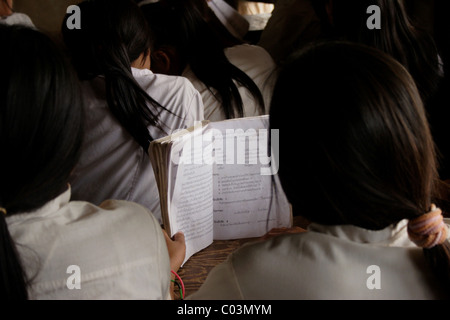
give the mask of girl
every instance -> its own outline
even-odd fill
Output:
[[[111,200],[96,206],[90,203],[71,201],[71,189],[68,183],[69,177],[78,159],[82,144],[83,130],[83,108],[76,76],[60,52],[47,36],[29,28],[0,26],[0,41],[4,46],[0,52],[0,60],[4,61],[0,83],[0,146],[2,153],[0,160],[0,247],[0,296],[2,300],[29,299],[171,299],[171,270],[176,272],[184,258],[185,247],[183,234],[178,234],[175,241],[170,240],[162,231],[156,218],[145,208],[135,203]]]
[[[152,44],[146,20],[137,5],[132,0],[87,0],[78,5],[81,11],[82,23],[81,29],[67,29],[66,19],[63,23],[63,37],[81,80],[86,111],[86,132],[81,157],[71,181],[73,188],[74,199],[90,201],[97,204],[106,199],[120,199],[138,202],[151,210],[161,220],[159,198],[153,171],[147,153],[151,141],[169,134],[173,131],[191,126],[198,120],[203,120],[203,104],[199,93],[186,78],[155,74],[150,71],[150,57]]]
[[[152,55],[152,70],[157,73],[180,75],[188,78],[202,95],[204,106],[205,118],[212,121],[222,120],[239,117],[246,117],[267,114],[273,85],[275,64],[269,54],[260,47],[244,44],[227,32],[224,27],[217,23],[217,18],[207,5],[205,0],[165,0],[154,3],[141,5],[141,7],[155,36],[155,49]]]
[[[295,210],[312,222],[305,233],[278,237],[243,247],[231,255],[227,261],[211,272],[203,285],[191,299],[355,299],[441,299],[450,296],[450,265],[449,226],[444,221],[435,195],[438,182],[434,147],[421,99],[414,81],[405,68],[392,58],[378,50],[357,44],[331,42],[314,46],[293,57],[280,74],[274,93],[270,115],[271,129],[279,129],[282,136],[293,137],[288,144],[280,146],[279,176],[287,196]],[[287,117],[286,113],[298,96],[302,96],[301,117]],[[292,155],[294,145],[299,151],[298,156]]]

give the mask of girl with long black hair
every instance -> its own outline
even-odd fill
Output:
[[[189,79],[201,94],[203,99],[205,118],[212,121],[267,114],[276,73],[274,61],[266,51],[260,47],[243,43],[231,35],[220,23],[215,15],[207,5],[205,0],[164,0],[154,3],[141,2],[140,6],[144,13],[155,37],[155,49],[152,54],[152,71],[159,73],[181,75]]]
[[[440,182],[437,175],[435,150],[421,97],[413,79],[404,67],[390,56],[377,49],[354,43],[328,42],[312,46],[291,57],[280,73],[275,89],[270,114],[271,129],[278,129],[291,140],[280,146],[279,178],[294,211],[311,221],[306,232],[278,237],[236,250],[226,262],[211,271],[202,287],[190,298],[195,299],[281,299],[285,300],[320,299],[330,300],[401,299],[442,299],[450,297],[450,237],[449,220],[444,219],[439,197]],[[286,116],[299,95],[303,99],[297,102],[302,117]]]
[[[203,120],[203,103],[200,95],[186,78],[156,74],[150,71],[150,55],[152,51],[152,40],[147,23],[138,6],[132,0],[87,0],[78,4],[81,12],[81,29],[69,29],[66,22],[70,15],[66,15],[62,29],[64,40],[74,65],[82,82],[83,94],[86,106],[86,133],[81,158],[76,168],[71,182],[75,199],[86,200],[97,204],[108,198],[135,201],[150,209],[160,218],[160,210],[159,197],[153,171],[147,153],[151,140],[170,134],[175,130],[191,126],[198,120]]]
[[[70,175],[79,158],[83,140],[83,106],[77,76],[56,45],[44,34],[29,28],[0,25],[0,58],[3,62],[0,83],[0,173],[2,180],[0,188],[0,297],[3,301],[25,299],[171,299],[171,270],[176,272],[184,258],[184,237],[179,233],[172,242],[162,230],[159,223],[150,211],[135,203],[111,200],[103,202],[99,207],[87,202],[71,201]]]

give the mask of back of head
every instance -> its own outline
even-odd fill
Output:
[[[158,121],[158,113],[153,111],[148,107],[147,103],[158,109],[164,108],[151,97],[140,86],[135,79],[132,72],[132,63],[144,60],[149,56],[151,48],[151,35],[145,18],[136,3],[131,0],[86,0],[78,4],[81,14],[81,29],[71,29],[67,26],[67,22],[71,15],[67,14],[62,25],[62,31],[64,42],[68,49],[74,65],[81,79],[86,80],[100,75],[104,76],[106,88],[106,99],[111,112],[146,153],[149,145],[153,139],[148,132],[148,125],[156,126],[163,130]]]
[[[78,83],[70,66],[51,40],[39,32],[19,27],[1,28],[1,41],[3,45],[0,56],[3,63],[0,90],[1,108],[0,139],[3,152],[0,169],[3,182],[0,186],[0,205],[8,209],[8,213],[22,212],[34,210],[56,196],[67,187],[68,177],[76,163],[81,141],[82,111]]]
[[[208,45],[206,47],[223,50],[224,48],[219,40],[215,35],[215,30],[208,26],[208,21],[209,17],[212,13],[204,0],[162,0],[152,3],[145,3],[139,6],[146,17],[151,29],[154,34],[156,47],[169,44],[174,46],[181,51],[182,56],[189,55],[195,47]],[[204,40],[209,40],[209,43],[203,43]]]
[[[281,72],[274,91],[270,121],[272,129],[279,129],[282,139],[289,140],[289,144],[280,146],[279,174],[282,185],[296,213],[311,221],[327,225],[353,225],[372,230],[379,230],[408,218],[408,235],[413,242],[422,247],[425,259],[447,295],[450,282],[450,245],[447,239],[448,228],[442,221],[441,211],[434,208],[436,186],[438,182],[434,147],[422,102],[414,81],[405,68],[389,56],[376,49],[356,44],[332,42],[313,46],[293,58]],[[431,225],[427,232],[419,235],[410,232],[426,221]],[[294,117],[289,114],[296,107],[300,117]],[[300,150],[293,153],[292,148]]]
[[[0,60],[3,64],[0,80],[0,147],[2,151],[0,158],[0,168],[2,180],[0,187],[0,206],[7,215],[34,211],[66,190],[69,176],[77,161],[82,139],[82,109],[76,76],[62,55],[48,37],[34,30],[21,27],[0,26],[0,41],[2,45],[0,52]],[[9,235],[3,212],[0,218],[0,270],[0,297],[12,299],[26,297],[26,283],[14,245]]]
[[[236,84],[246,87],[257,103],[262,114],[265,110],[263,96],[258,87],[249,76],[231,63],[224,53],[225,47],[218,34],[208,21],[209,17],[212,13],[208,13],[209,9],[204,0],[162,0],[156,3],[145,4],[141,7],[155,37],[155,48],[158,49],[165,46],[171,46],[176,51],[177,69],[172,74],[181,75],[188,65],[197,78],[214,94],[221,103],[226,118],[231,118],[243,116],[243,102]]]
[[[406,218],[414,217],[429,210],[436,174],[434,149],[422,103],[414,82],[406,70],[395,60],[375,49],[357,44],[331,42],[313,46],[293,59],[282,71],[275,89],[271,109],[271,127],[280,130],[281,136],[293,142],[292,147],[299,149],[299,156],[295,157],[288,146],[281,147],[280,162],[280,178],[287,194],[297,212],[313,221],[325,224],[351,224],[370,229],[380,229]],[[294,118],[289,114],[294,108],[299,116]]]
[[[188,19],[191,22],[185,22],[186,17],[190,16],[190,10],[184,10],[185,4],[174,5],[169,1],[160,1],[152,3],[144,3],[140,7],[148,23],[153,36],[152,65],[152,71],[173,75],[181,75],[188,63],[190,48],[195,46],[194,42],[197,41],[191,39],[192,30],[197,30],[197,25],[203,21],[194,18]],[[170,65],[166,69],[161,67],[156,53],[163,48],[172,50],[170,57]],[[195,17],[199,17],[198,12],[194,11]],[[191,8],[189,5],[185,7]]]
[[[78,4],[81,14],[81,29],[68,29],[67,22],[71,15],[67,13],[62,25],[62,31],[64,42],[68,48],[73,62],[82,79],[87,79],[104,74],[117,65],[119,59],[125,59],[130,66],[143,52],[151,50],[151,39],[146,21],[136,4],[130,0],[87,0]]]

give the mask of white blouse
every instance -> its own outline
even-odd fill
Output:
[[[265,105],[265,112],[261,112],[256,101],[248,90],[244,87],[237,85],[243,102],[244,113],[244,117],[250,117],[268,114],[273,90],[277,76],[275,63],[270,55],[261,47],[253,45],[243,44],[245,45],[239,45],[225,49],[225,54],[231,63],[249,76],[256,84],[262,93]],[[205,119],[212,121],[226,120],[225,114],[222,109],[221,104],[203,82],[199,80],[188,66],[182,75],[190,80],[194,86],[200,93],[203,99]]]
[[[422,248],[418,248],[408,239],[406,219],[395,225],[379,231],[372,231],[348,225],[340,226],[327,226],[315,224],[310,225],[307,232],[293,235],[285,235],[268,240],[245,245],[230,255],[226,261],[213,269],[200,289],[188,298],[194,300],[246,299],[255,300],[316,300],[403,299],[407,300],[418,299],[439,299],[445,297],[438,287],[437,281],[426,263]]]
[[[103,77],[98,77],[90,81],[83,83],[83,92],[86,104],[85,139],[80,160],[76,167],[70,182],[72,186],[74,200],[88,201],[97,205],[108,199],[118,199],[131,201],[139,203],[151,210],[157,219],[161,222],[159,195],[152,167],[148,156],[141,147],[123,127],[111,112],[107,104],[105,96],[105,86]],[[204,120],[202,99],[199,93],[186,78],[152,73],[148,68],[144,70],[132,68],[133,75],[137,81],[146,92],[169,111],[153,110],[159,113],[160,124],[164,124],[162,131],[155,127],[149,127],[149,132],[154,140],[170,134],[175,130],[190,127],[197,121]]]
[[[36,211],[29,213],[15,214],[6,218],[9,230],[18,250],[28,279],[32,279],[29,294],[30,299],[71,299],[81,300],[108,299],[170,299],[170,262],[166,243],[159,223],[149,211],[138,204],[122,201],[106,201],[98,207],[86,202],[70,201],[70,187],[68,190]]]

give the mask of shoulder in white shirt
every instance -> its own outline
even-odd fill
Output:
[[[170,299],[170,261],[164,237],[158,222],[148,210],[137,204],[123,201],[106,201],[98,207],[86,202],[70,201],[70,189],[35,212],[18,214],[7,217],[8,228],[19,252],[27,277],[32,280],[29,289],[30,299],[87,299]]]
[[[196,121],[200,121],[204,119],[203,103],[200,94],[188,80],[183,77],[160,74],[156,74],[147,69],[140,69],[132,68],[133,75],[142,88],[154,99],[169,111],[162,111],[160,115],[160,123],[163,124],[167,131],[165,132],[158,131],[155,127],[150,127],[149,130],[152,137],[156,139],[171,133],[175,130],[192,126]],[[153,109],[153,111],[160,112],[160,110]]]
[[[384,299],[389,300],[440,299],[446,295],[441,290],[435,276],[428,267],[424,257],[423,250],[410,241],[407,234],[407,221],[403,220],[396,225],[377,231],[368,230],[352,226],[328,226],[312,224],[308,227],[308,231],[298,234],[281,236],[268,240],[245,245],[230,255],[226,261],[213,269],[200,289],[188,298],[194,300],[215,299],[284,300],[369,300]],[[378,271],[379,290],[368,285],[375,266]]]

